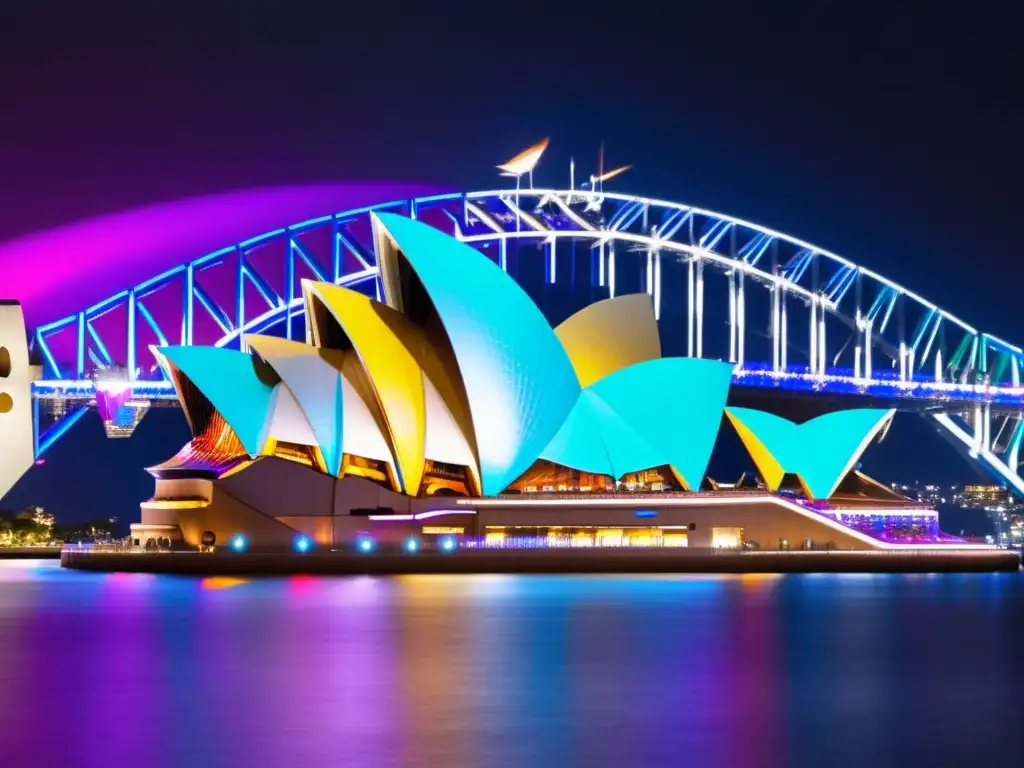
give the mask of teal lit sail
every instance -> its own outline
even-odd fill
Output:
[[[268,425],[267,415],[270,405],[274,382],[263,381],[257,373],[254,358],[247,353],[215,347],[191,346],[167,346],[156,349],[165,368],[169,365],[192,383],[222,416],[237,436],[248,453],[253,456],[260,453],[266,441]],[[179,390],[179,398],[187,408],[188,398],[183,397],[174,370],[168,370],[168,376]],[[192,423],[193,430],[198,427]]]
[[[670,466],[684,488],[698,488],[704,476],[718,433],[732,375],[732,364],[689,358],[663,358],[634,364],[608,375],[584,390],[568,419],[542,454],[542,458],[580,470],[607,474],[617,478],[626,473],[662,465]]]
[[[480,252],[423,223],[392,214],[376,213],[378,254],[388,304],[409,316],[413,314],[410,297],[402,293],[408,286],[404,265],[411,267],[442,324],[457,363],[468,404],[479,457],[483,494],[497,495],[533,463],[564,422],[580,393],[578,380],[566,352],[542,313],[517,283]],[[398,250],[390,253],[380,244],[384,235]]]
[[[649,444],[617,413],[590,388],[582,392],[575,406],[557,434],[541,454],[541,458],[581,471],[607,475],[618,478],[627,473],[665,464],[664,456]]]
[[[853,467],[869,443],[892,416],[894,410],[878,409],[852,409],[828,413],[800,424],[767,412],[745,408],[727,408],[727,414],[752,457],[770,490],[777,490],[785,473],[797,474],[809,498],[823,499],[831,496],[842,479]]]

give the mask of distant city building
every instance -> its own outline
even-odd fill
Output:
[[[1000,506],[1008,508],[1014,504],[1014,498],[1007,488],[999,485],[977,485],[965,485],[962,490],[960,499],[961,505],[967,508],[979,508],[984,509]]]
[[[998,484],[985,484],[947,485],[917,482],[905,483],[896,481],[889,484],[893,490],[909,498],[936,506],[953,506],[976,511],[991,522],[993,533],[985,537],[991,543],[1006,547],[1024,548],[1024,498],[1014,496],[1010,490]]]
[[[1010,545],[1016,548],[1021,548],[1024,544],[1024,516],[1015,516],[1014,520],[1009,526],[1008,536]]]
[[[937,506],[958,503],[959,491],[959,485],[944,485],[931,483],[925,484],[915,481],[911,483],[891,482],[890,486],[893,490],[911,499],[927,504]]]
[[[941,487],[935,484],[927,484],[918,487],[916,496],[918,500],[927,503],[934,505],[945,504],[945,496]]]

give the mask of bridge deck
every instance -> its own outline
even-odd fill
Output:
[[[826,395],[859,397],[892,403],[911,402],[949,407],[965,404],[988,403],[1015,409],[1024,408],[1024,388],[961,383],[939,382],[922,378],[905,381],[895,377],[890,378],[876,377],[869,380],[842,373],[821,375],[800,371],[777,372],[749,367],[735,371],[732,387],[775,390],[796,393],[818,393]],[[87,401],[95,398],[96,388],[92,379],[78,380],[45,380],[34,382],[32,390],[33,398],[69,401]],[[150,381],[139,380],[128,383],[134,397],[154,401],[177,401],[171,382],[163,380]]]

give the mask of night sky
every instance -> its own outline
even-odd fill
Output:
[[[469,189],[496,185],[495,165],[545,135],[553,139],[538,178],[564,184],[570,154],[586,174],[605,140],[609,164],[636,164],[614,188],[724,210],[815,242],[892,278],[992,334],[1023,344],[1019,302],[1024,118],[1019,80],[1024,64],[1014,19],[972,3],[970,14],[951,13],[952,3],[853,4],[845,14],[824,3],[589,4],[562,11],[548,5],[475,3],[453,13],[434,3],[379,5],[377,10],[330,10],[336,4],[284,4],[273,17],[247,5],[192,14],[176,3],[161,14],[137,4],[113,15],[109,5],[5,3],[0,11],[0,240],[67,221],[155,201],[248,186],[309,180],[402,179]],[[40,502],[66,520],[110,514],[136,520],[138,502],[152,492],[152,480],[140,468],[167,458],[188,438],[180,411],[149,414],[132,441],[107,442],[93,413],[4,499],[5,508]],[[882,479],[971,479],[974,471],[915,417],[904,416],[864,465]],[[18,296],[0,274],[0,294]]]

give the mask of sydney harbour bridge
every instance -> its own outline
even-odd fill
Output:
[[[238,349],[245,333],[267,333],[302,339],[306,331],[300,281],[309,278],[355,288],[379,297],[380,287],[369,218],[372,211],[391,211],[426,222],[478,248],[519,281],[548,313],[567,315],[593,300],[642,291],[651,295],[668,353],[725,360],[735,363],[734,389],[805,399],[869,399],[923,415],[962,452],[1001,482],[1024,494],[1019,452],[1024,432],[1023,350],[976,327],[902,285],[826,249],[772,229],[692,205],[607,191],[604,184],[618,173],[605,173],[565,188],[533,186],[533,172],[544,142],[500,167],[516,180],[513,188],[454,193],[398,184],[325,184],[250,190],[151,206],[67,226],[0,245],[0,268],[5,276],[0,297],[0,496],[92,407],[98,409],[110,437],[128,437],[150,407],[177,405],[176,395],[153,357],[152,346],[204,344]]]

